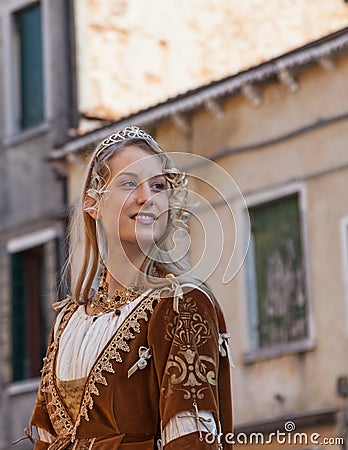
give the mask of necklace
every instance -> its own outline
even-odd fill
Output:
[[[120,308],[125,305],[130,303],[136,299],[144,289],[144,287],[133,283],[127,288],[124,290],[116,290],[112,296],[109,295],[109,285],[106,280],[106,276],[107,272],[105,267],[101,274],[100,279],[100,283],[97,291],[92,299],[90,304],[91,308],[98,308],[102,309],[102,312],[109,312],[114,311],[116,315],[120,315]]]

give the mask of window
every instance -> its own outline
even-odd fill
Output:
[[[13,381],[39,376],[42,365],[42,359],[44,355],[47,342],[43,298],[45,292],[44,285],[44,246],[42,245],[27,250],[11,254],[12,294],[12,349]]]
[[[308,321],[305,267],[302,248],[301,223],[299,208],[299,195],[295,194],[249,208],[251,227],[251,241],[246,263],[247,267],[249,306],[252,344],[253,349],[263,349],[273,347],[279,344],[301,341],[308,337]]]
[[[63,227],[57,225],[54,227],[50,227],[38,230],[28,234],[12,238],[7,243],[7,251],[9,256],[10,294],[9,304],[11,305],[11,352],[9,356],[9,361],[12,368],[12,381],[18,381],[28,378],[39,377],[42,364],[42,359],[46,351],[48,336],[55,314],[51,306],[57,299],[57,273],[60,266],[61,248],[63,232]]]
[[[19,11],[15,15],[16,35],[17,39],[18,71],[18,92],[19,128],[23,130],[27,129],[39,124],[43,121],[44,115],[43,80],[43,63],[41,9],[40,3],[37,3],[27,8]]]

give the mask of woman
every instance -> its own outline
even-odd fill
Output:
[[[79,236],[75,229],[71,236],[71,270],[78,275],[73,279],[71,296],[59,304],[60,311],[52,330],[38,395],[30,424],[37,428],[39,438],[34,449],[61,450],[65,449],[128,450],[229,448],[222,435],[232,431],[229,366],[225,324],[221,311],[209,289],[202,283],[187,275],[190,269],[185,254],[180,254],[180,245],[175,245],[175,233],[179,230],[187,232],[188,213],[185,209],[187,181],[185,175],[173,167],[172,161],[152,137],[137,127],[130,126],[104,140],[97,148],[90,160],[81,201],[75,213],[75,224],[83,224],[83,259],[78,252]]]

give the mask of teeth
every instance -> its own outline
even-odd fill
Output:
[[[136,217],[137,219],[148,220],[154,220],[154,217],[153,216],[143,215],[138,214]]]

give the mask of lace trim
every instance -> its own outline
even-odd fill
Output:
[[[47,355],[44,359],[44,365],[42,370],[41,393],[48,393],[51,398],[50,399],[46,406],[49,413],[52,424],[57,434],[68,435],[73,430],[72,420],[60,398],[60,397],[54,382],[55,366],[55,360],[58,349],[59,339],[67,323],[72,315],[79,306],[69,297],[70,302],[63,307],[64,314],[60,323],[56,337],[48,348]]]
[[[107,385],[106,377],[102,375],[103,371],[110,373],[115,373],[113,368],[112,361],[122,362],[122,358],[119,350],[126,352],[130,351],[127,341],[135,338],[136,333],[140,333],[140,326],[139,321],[143,319],[148,322],[150,316],[153,312],[154,302],[160,300],[161,290],[156,290],[151,294],[140,302],[124,321],[101,353],[88,376],[79,412],[75,421],[71,418],[64,405],[55,384],[55,363],[60,337],[68,321],[78,306],[72,299],[64,308],[64,315],[58,328],[56,337],[48,350],[47,356],[44,360],[44,366],[42,370],[42,392],[46,392],[51,396],[51,400],[47,405],[48,410],[50,410],[50,418],[56,432],[60,437],[67,436],[71,437],[71,443],[75,440],[77,429],[81,422],[82,418],[89,422],[89,410],[93,408],[94,401],[92,395],[99,395],[97,384]]]

